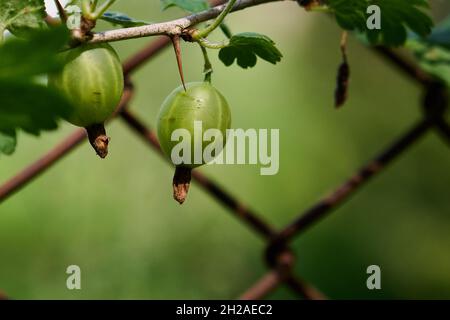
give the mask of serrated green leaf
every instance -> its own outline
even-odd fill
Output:
[[[281,52],[276,47],[274,42],[267,36],[255,33],[242,33],[234,35],[231,37],[229,45],[226,47],[221,49],[219,53],[219,57],[226,66],[230,66],[237,59],[237,64],[243,68],[247,68],[255,66],[257,61],[257,56],[271,63],[275,64],[281,60],[282,56]]]
[[[37,135],[43,130],[51,130],[57,128],[57,121],[68,114],[70,107],[68,102],[56,92],[39,83],[41,77],[49,72],[58,70],[62,65],[57,57],[58,53],[68,40],[68,31],[62,27],[54,29],[30,32],[28,39],[10,38],[0,47],[0,132],[10,135],[9,140],[2,136],[1,141],[1,152],[11,152],[13,146],[11,138],[18,129]]]
[[[165,10],[171,7],[178,7],[184,10],[191,12],[199,12],[205,10],[209,8],[209,3],[205,0],[161,0],[162,11],[163,10]]]
[[[409,33],[409,38],[406,44],[407,48],[411,50],[415,55],[421,68],[432,75],[441,80],[450,86],[450,17],[449,17],[435,27],[430,35],[426,37],[420,37],[413,33]]]
[[[329,6],[335,14],[336,20],[341,27],[346,30],[358,31],[364,33],[372,44],[381,44],[389,46],[398,46],[404,44],[407,39],[407,31],[408,29],[421,36],[425,36],[430,33],[433,23],[431,19],[422,9],[428,7],[428,0],[327,0]],[[366,11],[369,5],[376,5],[380,7],[381,11],[381,30],[369,30],[366,25],[368,17]]]
[[[2,153],[7,155],[11,155],[15,150],[17,142],[16,136],[16,132],[14,131],[0,131],[0,154]]]
[[[416,48],[414,50],[420,66],[421,68],[431,74],[445,82],[450,87],[450,52],[446,49],[441,47],[435,46],[429,47],[423,44],[417,43],[415,44]]]
[[[57,93],[42,85],[26,81],[22,81],[0,80],[0,131],[5,132],[9,132],[21,129],[29,133],[37,135],[43,130],[51,130],[57,128],[57,120],[61,117],[67,116],[69,110],[69,106],[67,101]]]
[[[446,18],[446,19],[433,29],[431,34],[425,38],[420,39],[414,34],[410,33],[410,39],[420,41],[427,44],[432,45],[437,45],[445,48],[450,49],[450,16]]]
[[[151,24],[148,22],[131,18],[125,14],[118,12],[105,12],[100,19],[108,22],[114,25],[119,25],[126,28],[131,27],[141,26]]]
[[[16,36],[23,37],[27,37],[31,31],[43,28],[46,26],[44,19],[46,17],[45,4],[44,0],[0,0],[0,32],[3,33],[3,30],[7,29]]]
[[[58,51],[66,44],[69,39],[69,33],[65,27],[61,27],[48,30],[35,31],[31,33],[29,39],[25,40],[19,39],[8,39],[0,48],[0,78],[6,79],[17,78],[23,78],[30,77],[49,72],[55,71],[62,66],[57,57]]]
[[[329,5],[333,10],[335,14],[336,19],[338,23],[343,29],[350,30],[362,30],[366,28],[366,11],[368,4],[366,0],[329,0]]]

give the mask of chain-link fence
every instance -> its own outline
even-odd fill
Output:
[[[264,276],[241,295],[239,299],[261,299],[283,283],[306,299],[326,299],[325,295],[293,273],[293,267],[295,263],[295,254],[289,247],[290,242],[301,234],[309,227],[329,214],[367,182],[403,153],[428,132],[434,130],[440,134],[445,142],[450,143],[450,125],[446,122],[444,114],[448,104],[447,88],[443,84],[397,53],[383,47],[374,47],[377,53],[421,85],[424,91],[423,108],[423,116],[400,137],[370,161],[330,194],[299,214],[297,218],[279,231],[265,221],[260,214],[252,210],[244,203],[232,196],[229,192],[197,170],[192,173],[193,180],[224,206],[228,208],[233,215],[252,230],[264,238],[267,244],[264,256],[269,270]],[[138,136],[145,140],[153,151],[162,154],[155,132],[146,125],[127,108],[134,92],[131,77],[132,73],[170,44],[169,37],[160,37],[126,61],[123,65],[125,79],[125,90],[113,120],[119,118],[125,122]],[[84,129],[78,129],[46,154],[0,186],[0,203],[23,187],[71,151],[87,138]],[[212,1],[212,4],[218,4],[224,1]]]

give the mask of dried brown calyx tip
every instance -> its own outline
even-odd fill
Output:
[[[96,152],[99,157],[104,158],[107,156],[108,152],[109,137],[106,136],[106,132],[103,124],[95,124],[85,128],[87,132],[89,140],[90,143]]]
[[[191,173],[192,169],[191,168],[183,167],[176,167],[175,169],[175,173],[173,179],[173,196],[176,201],[180,204],[183,204],[186,199],[188,192],[190,184],[191,178]]]
[[[336,83],[335,98],[335,107],[340,108],[346,101],[348,97],[349,84],[350,74],[350,67],[348,63],[347,56],[347,51],[348,33],[346,30],[342,33],[340,47],[342,55],[342,62],[339,67],[337,79]]]
[[[350,73],[350,67],[346,60],[340,64],[338,71],[338,74],[336,82],[335,99],[335,106],[336,108],[340,108],[346,101],[348,97],[348,93]]]

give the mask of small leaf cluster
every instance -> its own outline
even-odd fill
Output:
[[[43,0],[25,0],[21,1],[13,0],[0,0],[0,39],[5,29],[8,30],[16,36],[25,37],[34,30],[42,28],[45,26],[44,18],[46,17],[45,4]]]
[[[436,27],[428,37],[422,38],[414,34],[410,34],[406,46],[413,51],[420,65],[423,69],[450,86],[450,17],[449,17]]]
[[[232,35],[228,27],[224,24],[222,24],[221,29],[229,40],[226,46],[219,51],[219,59],[227,66],[231,66],[236,61],[237,65],[245,69],[253,67],[256,65],[258,57],[271,63],[275,64],[281,60],[282,56],[281,52],[276,47],[274,41],[267,36],[252,32],[248,32]],[[197,0],[193,1],[187,0],[161,0],[162,9],[164,10],[171,7],[178,7],[186,11],[193,12],[198,12],[209,8],[208,2],[205,0]]]
[[[261,34],[248,32],[234,35],[231,38],[228,46],[220,50],[219,57],[226,66],[231,66],[236,59],[238,65],[243,68],[247,68],[255,66],[257,61],[257,56],[273,64],[275,64],[281,60],[282,56],[281,52],[277,49],[274,42],[267,36]]]
[[[335,15],[337,23],[345,30],[358,31],[364,33],[371,44],[381,44],[389,46],[399,46],[404,44],[407,39],[408,29],[421,36],[425,36],[430,33],[433,23],[431,19],[423,10],[429,7],[427,0],[327,0],[326,3]],[[381,11],[381,29],[368,30],[367,26],[367,18],[368,20],[367,8],[372,5],[377,5]]]

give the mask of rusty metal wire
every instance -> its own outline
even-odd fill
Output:
[[[448,104],[447,89],[425,72],[405,58],[386,48],[378,47],[373,49],[424,88],[425,95],[423,106],[423,117],[402,136],[396,140],[371,161],[359,170],[332,193],[316,203],[279,231],[265,221],[260,214],[249,208],[246,204],[235,198],[232,194],[197,170],[193,171],[193,180],[241,221],[265,240],[267,244],[265,256],[269,271],[243,293],[238,299],[262,299],[281,285],[285,285],[303,298],[317,300],[326,299],[325,295],[312,285],[294,275],[295,255],[289,247],[290,242],[308,228],[331,213],[339,205],[348,199],[375,175],[406,151],[428,132],[434,129],[450,144],[450,127],[444,117],[444,111]],[[156,152],[162,154],[155,133],[132,113],[127,107],[134,94],[130,74],[170,44],[169,37],[159,37],[122,64],[126,80],[126,88],[115,115],[121,119]],[[46,154],[0,186],[0,203],[23,187],[71,151],[86,139],[85,130],[79,129],[72,133]],[[224,1],[216,0],[211,4],[219,4]],[[0,294],[0,299],[5,296]]]

